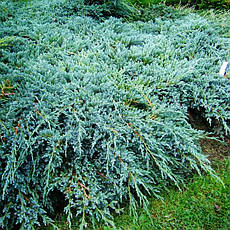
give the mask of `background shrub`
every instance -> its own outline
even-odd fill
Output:
[[[164,3],[170,5],[185,5],[194,7],[197,9],[201,9],[220,8],[230,9],[230,1],[228,0],[130,0],[131,3],[140,5],[147,6],[154,4]]]
[[[201,9],[218,8],[229,8],[230,6],[230,1],[228,0],[179,0],[181,1],[175,0],[166,0],[166,3],[169,4],[180,4],[192,6],[196,8],[197,9]]]
[[[133,15],[134,15],[138,14],[138,10],[127,1],[125,0],[96,0],[98,1],[90,0],[72,0],[68,2],[69,3],[64,5],[67,7],[67,11],[68,13],[70,9],[74,11],[74,13],[83,16],[90,16],[98,20],[102,20],[111,16],[127,18]]]

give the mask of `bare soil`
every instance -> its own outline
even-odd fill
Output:
[[[225,158],[230,157],[230,139],[225,138],[224,144],[219,141],[205,138],[206,139],[200,139],[199,142],[201,146],[204,153],[207,154],[210,161],[222,160]]]
[[[210,135],[210,137],[214,137],[217,139],[222,140],[220,141],[213,139],[206,138],[198,140],[204,153],[207,154],[210,161],[213,162],[217,160],[222,160],[228,157],[230,157],[230,137],[228,136],[223,139],[216,135],[217,136]],[[208,132],[212,131],[212,129],[204,118],[200,117],[199,116],[199,112],[193,109],[189,109],[188,114],[189,119],[191,124],[194,128]]]

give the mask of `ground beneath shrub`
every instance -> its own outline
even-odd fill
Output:
[[[199,142],[201,146],[204,153],[208,155],[209,159],[209,160],[214,161],[218,160],[222,160],[227,157],[230,157],[230,139],[228,138],[226,138],[224,143],[218,142],[220,141],[204,138],[206,139],[201,139]]]
[[[228,157],[230,157],[230,137],[225,137],[224,140],[220,141],[211,138],[215,137],[216,139],[220,139],[220,137],[212,135],[210,135],[210,139],[208,138],[204,138],[199,140],[199,143],[204,153],[207,154],[210,161],[213,162],[217,160],[222,160]],[[208,132],[212,131],[205,119],[199,116],[199,112],[193,109],[189,109],[188,113],[190,122],[193,127],[199,130],[203,130]]]

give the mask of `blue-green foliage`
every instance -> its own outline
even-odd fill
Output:
[[[136,204],[147,206],[146,194],[160,195],[157,186],[161,184],[172,183],[178,185],[194,170],[212,171],[206,158],[201,152],[198,140],[203,133],[192,128],[188,121],[187,110],[190,107],[200,110],[205,118],[211,122],[216,118],[225,132],[229,132],[229,100],[230,94],[229,79],[217,76],[222,61],[229,58],[229,38],[221,38],[219,28],[201,17],[191,14],[175,20],[158,20],[146,23],[142,22],[126,23],[114,18],[99,22],[89,17],[80,17],[74,14],[74,10],[66,0],[44,1],[21,3],[1,1],[0,6],[1,11],[0,38],[0,65],[1,94],[0,103],[0,197],[0,226],[5,229],[12,229],[14,225],[19,224],[25,229],[31,229],[40,224],[52,223],[51,219],[62,207],[68,217],[70,228],[72,220],[80,220],[79,226],[84,227],[87,221],[103,220],[111,224],[111,210],[118,212],[122,201],[126,200],[130,201],[130,211],[135,213]],[[59,204],[62,197],[64,201]]]

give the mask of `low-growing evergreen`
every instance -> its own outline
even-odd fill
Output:
[[[173,20],[156,18],[155,21],[128,23],[112,17],[103,21],[77,14],[72,0],[60,0],[44,1],[23,2],[1,1],[0,6],[0,90],[0,197],[0,226],[5,229],[13,229],[17,224],[26,229],[32,229],[42,224],[52,224],[52,220],[57,212],[65,211],[70,229],[72,221],[79,220],[79,225],[82,229],[89,222],[104,221],[113,226],[111,212],[119,212],[123,201],[130,202],[130,212],[135,214],[136,207],[140,205],[146,207],[148,194],[160,197],[159,184],[166,186],[171,183],[181,187],[185,178],[193,172],[203,170],[213,174],[206,156],[202,154],[198,141],[204,133],[193,128],[189,122],[188,109],[196,109],[209,124],[211,129],[223,135],[229,134],[230,96],[229,79],[218,76],[219,68],[223,60],[229,59],[229,37],[224,37],[223,30],[214,23],[194,14],[181,16]]]

